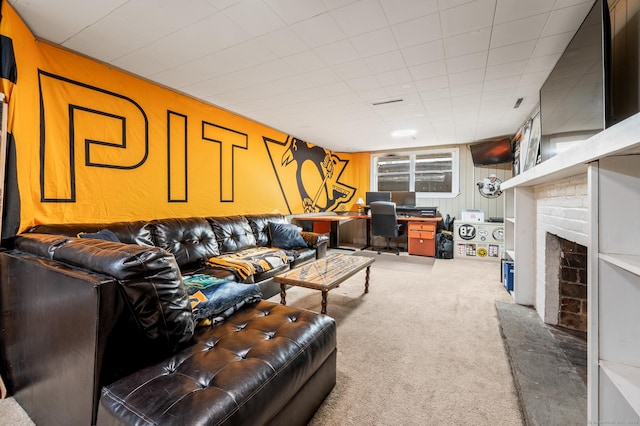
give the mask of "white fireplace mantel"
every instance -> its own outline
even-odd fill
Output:
[[[504,190],[519,186],[533,186],[547,183],[568,177],[586,173],[589,163],[608,156],[627,154],[640,153],[640,112],[578,144],[569,149],[502,183],[500,188]]]

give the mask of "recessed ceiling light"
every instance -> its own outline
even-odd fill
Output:
[[[397,130],[392,132],[391,135],[393,137],[402,137],[415,136],[417,132],[413,129],[403,129],[401,130]]]

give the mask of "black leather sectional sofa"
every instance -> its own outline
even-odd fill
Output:
[[[330,317],[262,300],[244,305],[214,326],[196,326],[184,282],[185,278],[196,273],[258,285],[265,299],[278,292],[273,275],[325,255],[328,239],[323,235],[301,232],[307,246],[289,250],[286,264],[239,278],[236,273],[205,260],[271,245],[270,224],[288,222],[281,214],[244,216],[170,219],[104,224],[42,225],[16,237],[11,246],[0,251],[0,368],[17,400],[37,424],[174,425],[197,424],[216,425],[305,424],[334,386],[336,378],[336,324]],[[96,237],[106,230],[117,238],[109,242]]]

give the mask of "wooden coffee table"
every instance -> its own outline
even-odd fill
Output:
[[[328,291],[337,287],[344,281],[366,267],[365,288],[364,293],[368,293],[370,270],[370,266],[376,259],[362,256],[341,254],[333,254],[277,276],[274,277],[275,281],[280,284],[281,290],[281,304],[286,305],[286,286],[290,285],[308,288],[322,291],[322,300],[321,313],[326,315],[327,297]]]

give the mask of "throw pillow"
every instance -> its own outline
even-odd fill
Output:
[[[271,246],[276,248],[287,249],[303,248],[307,247],[307,244],[301,235],[298,227],[292,224],[284,223],[269,222],[269,230],[271,241]]]
[[[88,238],[97,239],[115,242],[120,242],[119,238],[113,232],[108,229],[104,229],[97,232],[91,233],[79,233],[78,236],[80,238]]]

